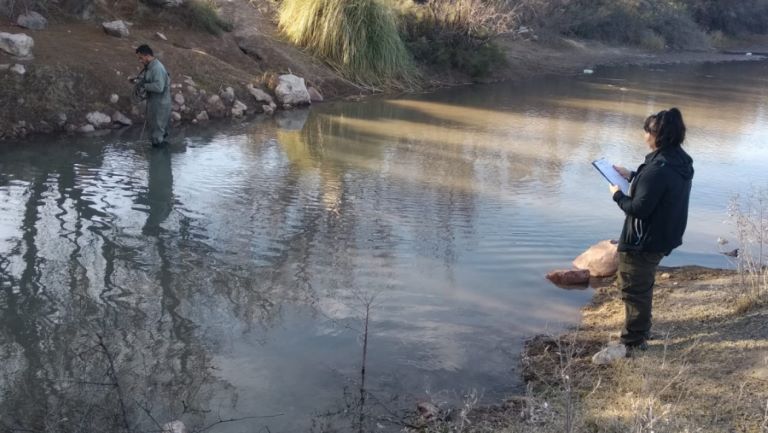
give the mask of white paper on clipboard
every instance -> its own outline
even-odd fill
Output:
[[[600,158],[600,159],[593,161],[592,164],[611,184],[618,186],[625,195],[629,195],[629,182],[623,177],[613,168],[613,164],[604,158]]]

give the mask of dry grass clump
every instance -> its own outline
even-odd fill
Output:
[[[403,17],[403,31],[408,47],[416,59],[427,64],[442,68],[449,68],[461,71],[474,78],[482,78],[506,63],[505,56],[494,42],[493,37],[512,31],[519,25],[516,12],[509,2],[500,0],[428,0],[418,3],[407,0],[401,0],[398,7]]]
[[[281,4],[279,12],[279,25],[281,30],[291,42],[304,48],[336,68],[347,77],[359,83],[372,86],[401,87],[412,84],[416,73],[409,53],[400,36],[396,19],[390,7],[379,0],[284,0]]]
[[[768,300],[768,268],[765,263],[768,252],[768,187],[754,187],[744,195],[736,195],[731,201],[729,208],[729,216],[734,226],[738,249],[733,250],[730,255],[735,255],[734,260],[739,276],[738,283],[734,288],[734,301],[736,311],[741,314],[766,304]],[[721,245],[728,245],[728,240],[721,240]]]

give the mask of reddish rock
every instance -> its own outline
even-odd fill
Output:
[[[592,246],[574,260],[573,264],[576,268],[589,270],[591,277],[607,277],[616,274],[618,268],[619,260],[616,241],[604,240]]]
[[[586,269],[570,269],[568,270],[557,270],[550,272],[545,277],[557,285],[571,286],[569,285],[581,285],[588,284],[590,277],[590,271]]]

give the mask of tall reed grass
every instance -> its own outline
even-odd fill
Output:
[[[305,48],[314,55],[324,60],[336,68],[349,79],[361,84],[377,87],[404,87],[413,83],[417,75],[411,56],[400,36],[395,16],[389,6],[379,0],[283,0],[279,12],[279,26],[284,35],[293,43]]]

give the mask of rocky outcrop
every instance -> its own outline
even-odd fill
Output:
[[[573,261],[573,265],[577,268],[582,269],[588,269],[592,277],[606,277],[615,275],[618,270],[619,260],[616,241],[604,240],[592,246]]]
[[[29,11],[17,17],[16,24],[20,27],[32,30],[43,30],[47,27],[48,23],[47,19],[37,12],[33,11]]]
[[[311,98],[303,78],[290,74],[279,76],[277,85],[275,88],[275,94],[278,101],[281,105],[299,106],[311,104]]]
[[[0,32],[0,50],[15,57],[30,57],[32,54],[32,50],[34,46],[34,41],[32,37],[22,33],[13,34],[9,33]]]
[[[108,35],[116,37],[126,37],[130,35],[130,33],[127,24],[121,20],[115,21],[102,23],[102,28]]]

